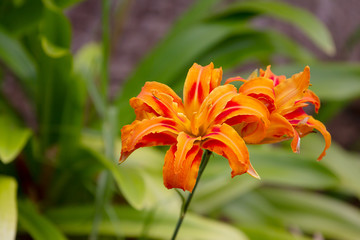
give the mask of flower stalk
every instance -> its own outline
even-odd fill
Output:
[[[172,236],[171,240],[175,240],[179,230],[181,226],[189,206],[194,194],[201,177],[204,170],[207,165],[208,162],[212,153],[211,151],[207,150],[206,150],[203,155],[202,157],[201,164],[199,169],[198,174],[195,185],[192,191],[188,196],[186,200],[186,201],[183,202],[179,219],[178,220],[176,227]]]

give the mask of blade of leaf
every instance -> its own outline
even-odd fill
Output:
[[[229,16],[241,15],[242,13],[255,12],[277,18],[284,21],[292,24],[297,27],[322,50],[329,55],[333,55],[335,52],[335,46],[332,38],[329,32],[324,24],[315,17],[309,12],[300,8],[289,5],[282,2],[270,1],[243,1],[240,3],[236,3],[228,8],[227,11],[221,13],[220,17],[216,18],[219,20],[223,17],[229,18]]]
[[[23,127],[19,126],[14,119],[10,118],[10,116],[4,115],[0,115],[0,160],[4,163],[9,163],[14,160],[26,144],[32,133],[30,129]]]
[[[0,213],[1,211],[0,218],[0,239],[4,239],[11,240],[15,239],[17,223],[17,214],[16,199],[17,185],[16,180],[11,177],[6,177],[0,174]]]
[[[185,219],[181,230],[177,239],[186,239],[190,240],[195,239],[203,240],[222,239],[245,240],[246,236],[239,231],[229,225],[188,213]],[[91,206],[78,206],[53,210],[48,212],[48,216],[65,232],[68,234],[81,236],[87,234],[91,227],[91,217],[93,210]],[[117,225],[117,229],[115,229],[109,220],[104,219],[99,228],[99,233],[103,235],[114,236],[118,230],[126,236],[135,238],[140,236],[142,227],[146,216],[146,211],[140,212],[128,207],[114,207],[116,213],[121,223]],[[157,239],[169,239],[175,226],[179,214],[177,211],[161,209],[156,211],[147,237]]]
[[[261,177],[263,182],[271,184],[278,184],[299,187],[314,189],[328,189],[340,185],[340,179],[333,171],[322,164],[316,161],[317,156],[311,157],[306,154],[308,150],[301,148],[302,154],[295,154],[289,150],[276,149],[272,146],[249,146],[253,166]],[[306,142],[308,139],[304,139]]]
[[[360,180],[358,174],[360,171],[359,154],[346,151],[334,142],[333,141],[331,147],[327,151],[325,158],[320,163],[328,167],[340,179],[339,190],[348,192],[354,194],[360,198]],[[322,150],[324,144],[324,140],[320,136],[312,135],[308,135],[302,142],[301,148],[304,153],[315,158],[319,155]]]
[[[34,62],[31,58],[26,50],[23,46],[18,40],[11,36],[0,27],[0,58],[2,62],[16,74],[28,89],[33,90],[32,82],[37,78],[37,74]]]
[[[144,179],[141,174],[137,170],[130,167],[126,167],[126,168],[118,166],[114,162],[109,160],[102,155],[90,149],[87,149],[88,152],[92,154],[95,160],[99,161],[104,167],[110,171],[115,180],[117,184],[124,196],[133,207],[137,209],[143,209],[145,202],[145,186]]]
[[[265,226],[257,225],[258,226],[241,227],[240,225],[240,229],[246,233],[249,237],[251,239],[272,240],[312,240],[313,238],[302,236],[297,236],[283,229]]]
[[[20,228],[23,229],[31,235],[34,240],[66,240],[66,238],[55,226],[52,222],[38,212],[35,207],[31,202],[27,201],[19,201],[18,204],[19,216],[19,220]]]
[[[288,224],[292,224],[310,232],[320,232],[324,235],[332,238],[356,240],[360,234],[360,213],[359,209],[338,200],[315,193],[294,191],[275,189],[265,189],[260,192],[264,196],[276,207],[284,220]]]

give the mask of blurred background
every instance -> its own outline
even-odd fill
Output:
[[[301,154],[292,153],[288,142],[275,145],[249,146],[250,160],[263,180],[259,181],[246,175],[231,179],[227,161],[219,156],[212,157],[201,181],[177,239],[323,240],[342,239],[358,240],[360,235],[360,163],[359,159],[360,137],[360,2],[356,0],[341,1],[319,0],[256,1],[196,0],[151,1],[141,0],[9,0],[0,2],[0,239],[32,239],[41,240],[56,239],[170,239],[180,212],[181,198],[175,190],[167,190],[162,183],[162,166],[166,147],[138,149],[123,165],[117,165],[121,147],[120,128],[134,120],[133,111],[129,105],[129,99],[138,94],[146,81],[158,81],[169,85],[181,96],[183,84],[187,71],[194,62],[204,65],[214,62],[215,67],[223,66],[224,78],[239,75],[246,77],[254,70],[271,64],[274,74],[290,76],[303,70],[307,64],[311,69],[311,89],[321,98],[322,106],[315,117],[326,125],[334,141],[322,162],[315,161],[325,145],[320,134],[310,134],[301,141]]]

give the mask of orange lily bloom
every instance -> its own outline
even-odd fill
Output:
[[[310,103],[315,106],[315,112],[317,113],[320,107],[320,101],[316,94],[309,90],[310,82],[310,68],[307,66],[304,71],[294,75],[288,79],[284,76],[278,76],[272,73],[269,65],[266,70],[260,70],[260,77],[252,74],[247,81],[241,78],[228,79],[226,83],[234,81],[242,81],[245,83],[239,88],[239,92],[245,95],[253,97],[263,102],[267,107],[270,113],[270,126],[266,131],[266,137],[256,143],[273,143],[293,138],[291,145],[293,152],[299,152],[300,143],[300,139],[311,132],[315,129],[319,131],[323,136],[325,140],[325,148],[317,160],[321,160],[325,155],[327,150],[331,144],[331,136],[322,123],[306,113],[303,109]]]
[[[232,169],[232,177],[245,173],[258,177],[257,173],[252,167],[249,160],[249,154],[244,140],[253,141],[264,138],[269,124],[269,112],[261,101],[238,93],[236,88],[232,85],[220,85],[222,76],[222,68],[214,68],[212,63],[204,67],[195,64],[190,68],[185,81],[183,93],[183,101],[172,89],[165,85],[157,82],[147,82],[138,96],[131,99],[129,104],[135,109],[136,119],[132,124],[122,127],[122,148],[120,162],[124,161],[133,151],[141,147],[161,145],[172,145],[165,155],[165,163],[163,167],[163,173],[164,185],[168,188],[180,188],[191,192],[195,184],[204,148],[227,158]]]

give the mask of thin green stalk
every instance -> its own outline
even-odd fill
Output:
[[[195,192],[197,186],[200,180],[202,174],[208,162],[212,152],[208,150],[206,150],[203,155],[202,158],[198,174],[196,182],[192,192],[188,195],[188,197],[184,203],[183,201],[183,203],[180,216],[178,220],[177,224],[172,237],[171,240],[175,240],[179,230],[181,226],[193,196]]]
[[[106,110],[105,116],[102,116],[103,123],[102,130],[105,149],[105,156],[112,161],[114,158],[115,133],[117,133],[117,128],[114,122],[116,122],[117,114],[108,104],[109,67],[110,43],[110,20],[111,0],[102,0],[102,53],[101,76],[101,93],[103,97]],[[93,225],[91,233],[89,237],[90,240],[96,240],[98,237],[98,232],[105,206],[111,197],[111,191],[112,177],[108,171],[103,171],[100,175],[97,188],[95,203],[95,216],[93,221]]]
[[[110,44],[110,20],[111,0],[103,0],[102,3],[102,56],[103,56],[101,68],[101,88],[102,94],[105,100],[105,102],[108,98],[109,72],[109,66]]]

